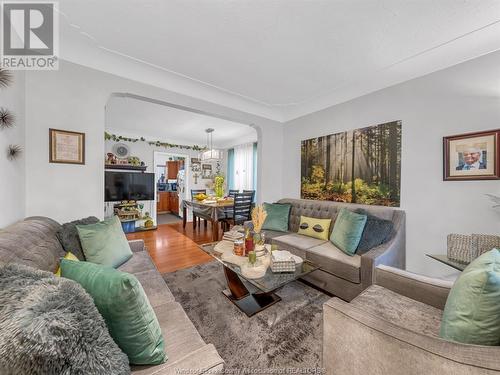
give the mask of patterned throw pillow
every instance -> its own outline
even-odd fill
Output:
[[[323,240],[328,240],[329,231],[331,223],[331,219],[323,219],[313,218],[305,216],[301,216],[300,220],[299,229],[297,233],[300,234],[311,237]]]

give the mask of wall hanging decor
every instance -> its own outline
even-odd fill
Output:
[[[12,161],[13,160],[17,159],[21,154],[22,152],[22,147],[18,145],[9,145],[7,152],[7,158]]]
[[[398,207],[400,203],[401,155],[401,121],[391,122],[302,141],[301,150],[301,197],[305,199],[311,199]]]
[[[85,164],[85,133],[54,129],[49,129],[49,159],[50,163],[82,164]]]
[[[445,181],[456,180],[481,180],[500,179],[500,129],[443,137],[443,178]]]
[[[171,148],[175,148],[191,150],[198,151],[204,151],[207,149],[203,146],[193,145],[192,146],[188,145],[175,144],[157,140],[158,141],[147,141],[144,137],[136,138],[127,137],[113,134],[106,132],[105,131],[104,136],[104,140],[111,140],[117,142],[129,142],[133,143],[140,142],[145,142],[151,146],[158,147]]]
[[[4,108],[0,108],[0,128],[3,129],[10,128],[14,126],[15,116],[9,110]]]
[[[13,78],[11,72],[7,70],[3,69],[0,68],[0,88],[4,88],[8,86],[12,83]]]

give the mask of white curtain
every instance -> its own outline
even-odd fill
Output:
[[[240,190],[252,190],[253,188],[254,171],[253,164],[253,143],[249,143],[234,147],[234,188]]]

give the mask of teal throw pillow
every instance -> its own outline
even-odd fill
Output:
[[[440,333],[440,337],[444,339],[467,344],[500,346],[500,249],[492,249],[474,260],[466,268],[455,282],[447,299],[442,318]]]
[[[288,231],[289,214],[291,208],[291,204],[276,204],[264,203],[263,206],[267,214],[267,216],[262,227],[263,230],[269,230],[285,232]]]
[[[117,216],[116,216],[94,224],[80,225],[76,226],[84,254],[87,261],[98,264],[109,266],[116,268],[123,264],[132,257],[132,252],[122,228],[120,220]]]
[[[366,215],[359,214],[352,212],[345,208],[342,208],[337,215],[332,232],[330,236],[330,241],[342,251],[349,255],[354,255],[361,239],[367,219]]]
[[[111,336],[121,349],[128,357],[130,363],[140,365],[151,365],[164,363],[167,358],[164,348],[164,341],[159,323],[140,283],[133,275],[107,267],[87,262],[79,262],[61,259],[61,276],[78,282],[91,296],[97,308],[105,321]]]

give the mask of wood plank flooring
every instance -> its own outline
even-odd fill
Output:
[[[132,233],[126,235],[129,240],[138,239],[143,239],[151,257],[160,273],[172,272],[180,269],[187,268],[212,261],[214,259],[199,249],[198,244],[211,242],[212,234],[210,223],[205,229],[203,223],[194,230],[191,223],[187,223],[186,228],[182,228],[182,222],[181,223],[159,225],[157,230]]]

